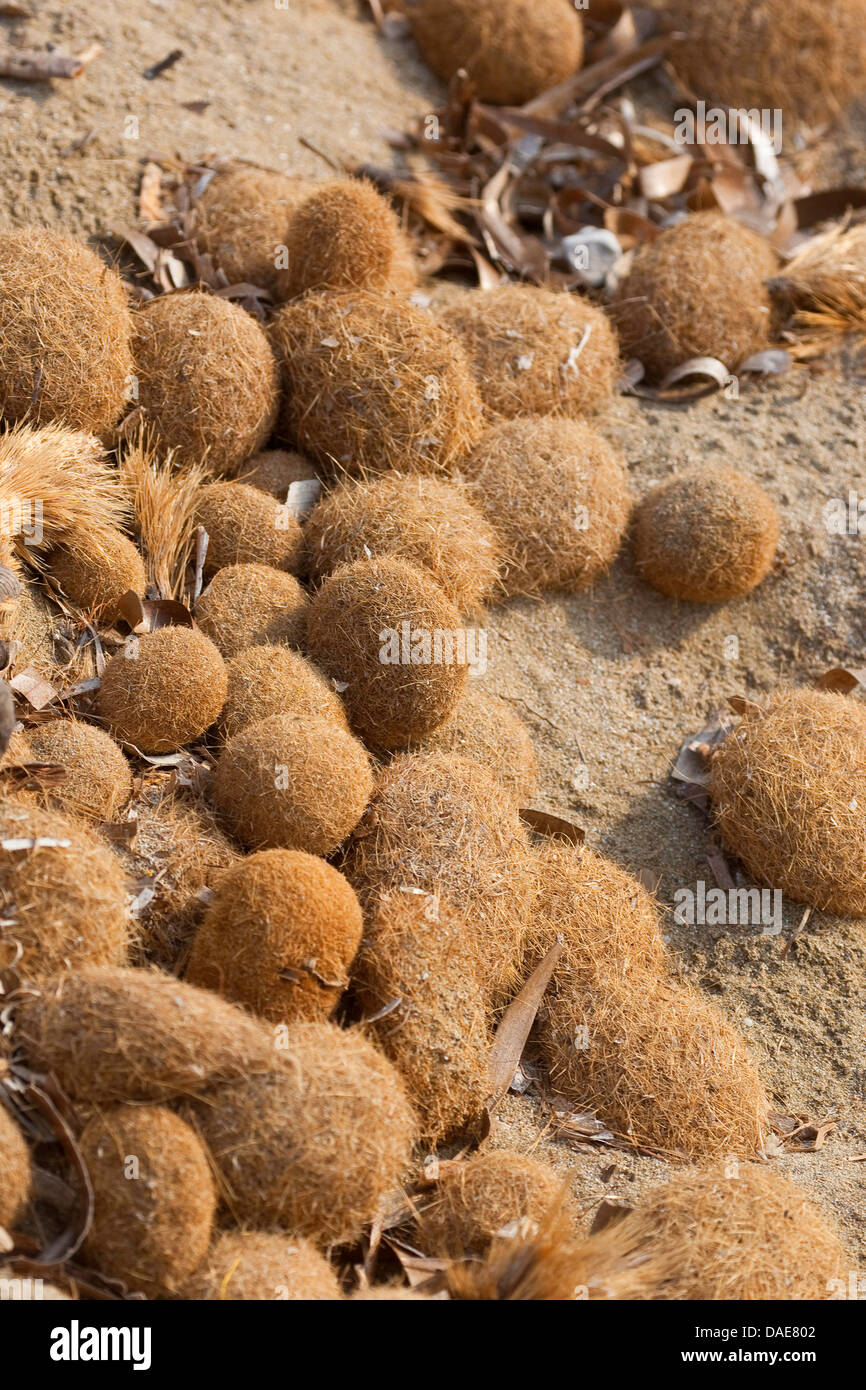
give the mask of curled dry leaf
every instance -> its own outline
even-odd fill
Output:
[[[167,626],[183,626],[193,628],[195,624],[191,613],[185,604],[176,599],[143,599],[131,589],[123,595],[118,605],[120,615],[134,633],[149,633]]]
[[[847,695],[857,688],[866,688],[866,667],[860,668],[853,668],[835,667],[822,674],[815,682],[817,688]]]
[[[556,942],[526,981],[519,993],[506,1010],[496,1032],[489,1056],[488,1064],[492,1090],[487,1103],[489,1111],[494,1109],[506,1093],[517,1071],[524,1049],[543,997],[563,948],[563,943]]]
[[[585,840],[585,833],[583,829],[569,820],[545,811],[529,808],[521,808],[519,817],[527,827],[540,836],[563,839],[576,846],[582,845]]]

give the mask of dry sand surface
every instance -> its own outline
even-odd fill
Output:
[[[652,874],[662,903],[670,906],[676,888],[713,880],[703,858],[709,833],[701,814],[676,796],[668,774],[679,746],[731,694],[755,695],[785,681],[805,681],[833,665],[862,664],[866,647],[866,538],[828,536],[821,513],[828,498],[866,495],[866,405],[862,366],[852,347],[817,368],[801,368],[769,384],[743,386],[738,400],[718,396],[682,409],[619,398],[600,425],[625,453],[636,494],[687,464],[727,463],[751,472],[779,502],[783,517],[783,560],[767,581],[747,599],[715,607],[674,603],[639,582],[627,553],[587,597],[510,604],[491,613],[488,688],[508,700],[532,728],[544,777],[540,803],[583,824],[589,841],[629,870]],[[281,170],[324,176],[344,158],[390,163],[382,130],[399,129],[442,98],[409,39],[382,40],[351,0],[232,0],[79,1],[67,6],[40,4],[38,19],[0,21],[11,41],[33,47],[51,41],[72,53],[99,39],[105,51],[80,80],[46,87],[4,82],[0,88],[0,195],[11,219],[55,222],[83,235],[101,235],[118,220],[133,220],[142,158],[151,153],[238,155]],[[850,1245],[854,1265],[866,1258],[866,1162],[852,1161],[866,1154],[866,1053],[863,1024],[866,942],[865,925],[814,913],[793,942],[803,909],[791,904],[780,937],[747,928],[678,927],[669,913],[666,930],[681,971],[707,990],[749,1038],[779,1111],[838,1122],[823,1148],[774,1160],[838,1220]],[[665,1175],[664,1163],[602,1148],[582,1153],[549,1138],[548,1117],[533,1099],[508,1096],[492,1142],[541,1152],[570,1179],[587,1220],[603,1195],[630,1196]],[[865,180],[856,125],[805,146],[797,159],[814,183]],[[184,57],[164,75],[148,82],[143,71],[178,47]],[[635,100],[663,105],[663,86],[649,80],[631,90]],[[183,105],[208,101],[203,112]]]

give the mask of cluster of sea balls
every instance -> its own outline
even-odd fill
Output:
[[[368,183],[340,180],[317,187],[245,167],[216,174],[198,209],[200,241],[236,281],[265,283],[276,307],[267,330],[229,299],[190,289],[128,309],[117,276],[90,251],[53,232],[11,232],[0,238],[1,403],[8,419],[33,412],[33,372],[39,372],[35,416],[108,437],[123,411],[126,378],[136,377],[138,410],[177,467],[208,463],[194,518],[208,542],[194,619],[122,637],[117,627],[124,594],[146,594],[148,557],[120,530],[97,557],[82,534],[47,559],[55,583],[110,640],[98,690],[69,717],[36,720],[19,735],[18,761],[63,766],[65,776],[12,789],[0,805],[0,891],[8,908],[0,965],[24,985],[13,1038],[30,1066],[49,1072],[90,1117],[79,1140],[96,1199],[84,1253],[92,1270],[150,1297],[339,1297],[341,1262],[426,1154],[476,1130],[491,1096],[492,1031],[522,981],[557,940],[563,946],[539,1029],[541,1052],[560,1091],[587,1101],[628,1141],[699,1160],[758,1152],[767,1129],[767,1098],[735,1032],[711,1003],[672,978],[655,905],[633,878],[590,850],[534,847],[519,813],[536,791],[536,760],[527,730],[507,705],[471,680],[465,638],[502,595],[584,590],[613,563],[631,514],[625,464],[595,423],[617,380],[618,342],[606,314],[580,297],[515,285],[468,295],[436,316],[412,302],[412,256],[392,208]],[[637,568],[666,595],[708,602],[743,594],[768,572],[778,530],[773,504],[752,481],[728,472],[675,477],[649,494],[635,521]],[[463,1165],[417,1228],[432,1250],[487,1257],[492,1236],[513,1221],[541,1221],[561,1185],[543,1163],[491,1154]],[[780,810],[768,748],[799,711],[790,701],[750,724],[714,772],[724,832],[732,843],[748,815],[753,839]],[[782,809],[791,859],[807,851],[825,806],[792,796]],[[0,1218],[21,1212],[31,1183],[25,1143],[14,1136]],[[845,821],[845,845],[830,844],[820,892],[827,903],[855,830]],[[190,748],[199,755],[195,780],[152,770]],[[288,272],[268,274],[261,243],[289,245]],[[738,760],[767,793],[735,803]],[[135,1153],[150,1182],[125,1182],[121,1155]],[[573,1038],[587,1025],[595,1044],[576,1056]],[[817,749],[823,735],[819,705],[808,712]],[[160,775],[179,784],[149,796]]]

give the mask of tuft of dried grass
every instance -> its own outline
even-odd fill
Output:
[[[311,192],[295,211],[288,232],[288,297],[295,297],[311,290],[340,290],[363,289],[383,291],[393,286],[394,273],[401,265],[399,250],[404,237],[398,218],[390,202],[368,180],[349,178],[327,181]]]
[[[333,721],[339,728],[348,729],[348,723],[342,703],[333,686],[317,668],[298,653],[284,646],[260,645],[245,648],[227,663],[228,685],[226,700],[220,720],[220,731],[228,739],[248,725],[276,714],[293,714]]]
[[[271,324],[272,337],[282,365],[284,392],[282,432],[324,468],[353,476],[366,476],[393,469],[426,474],[451,470],[482,433],[481,400],[460,346],[430,315],[384,292],[310,293],[279,312]]]
[[[147,584],[147,576],[144,562],[134,543],[120,531],[103,536],[98,547],[92,546],[83,538],[77,542],[74,551],[62,546],[51,551],[48,560],[50,575],[59,586],[64,596],[86,612],[94,624],[107,627],[113,626],[120,615],[120,602],[129,590],[143,597]]]
[[[704,356],[716,357],[730,370],[768,345],[771,325],[771,303],[766,283],[776,272],[777,259],[771,245],[756,233],[719,212],[697,212],[636,249],[631,268],[618,289],[612,313],[626,355],[639,358],[652,380],[659,380],[687,359]]]
[[[725,843],[755,877],[795,899],[825,911],[858,917],[866,914],[866,710],[857,699],[827,691],[804,689],[779,689],[761,705],[747,706],[740,722],[719,747],[711,762],[709,788],[717,823]]]
[[[619,367],[618,342],[605,312],[577,295],[521,284],[465,294],[439,312],[438,318],[464,347],[486,410],[494,419],[530,415],[561,414],[580,417],[592,412],[612,396]]]
[[[310,1241],[279,1232],[242,1230],[220,1232],[215,1237],[205,1259],[180,1292],[184,1299],[202,1301],[308,1301],[339,1300],[342,1294],[335,1270]]]
[[[65,813],[99,822],[113,820],[131,796],[133,784],[131,768],[122,751],[110,736],[101,729],[73,718],[50,719],[30,729],[27,736],[30,754],[35,760],[64,765],[65,777],[57,784],[46,788],[42,794],[47,804]]]
[[[132,325],[125,290],[118,274],[86,246],[53,229],[28,226],[0,231],[0,413],[8,423],[24,420],[107,436],[123,412],[133,369],[131,346]]]
[[[459,1301],[572,1301],[583,1293],[583,1269],[570,1218],[561,1203],[549,1207],[542,1220],[529,1226],[519,1225],[517,1230],[495,1238],[485,1259],[453,1262],[446,1273],[446,1285],[451,1299]]]
[[[828,1298],[850,1262],[837,1233],[794,1184],[766,1166],[731,1162],[678,1174],[671,1182],[644,1195],[637,1207],[589,1238],[577,1252],[579,1279],[590,1299],[738,1301],[767,1300],[822,1300]]]
[[[122,455],[118,472],[131,501],[135,526],[140,538],[148,582],[160,598],[183,599],[187,573],[194,559],[196,522],[195,508],[199,490],[209,476],[205,468],[198,462],[190,461],[182,468],[176,468],[172,452],[163,455],[147,431],[142,429],[137,440]]]
[[[778,510],[769,495],[746,474],[732,468],[720,467],[693,470],[678,474],[653,487],[636,509],[634,532],[635,565],[643,577],[664,595],[696,602],[720,602],[742,596],[757,586],[771,570],[779,539],[780,525]]]
[[[817,337],[850,332],[866,335],[866,222],[849,227],[835,226],[825,233],[812,239],[784,265],[779,283],[783,295],[796,309],[793,326]]]
[[[615,449],[584,421],[544,416],[530,416],[501,423],[488,431],[463,463],[471,497],[494,529],[501,547],[501,588],[505,593],[535,596],[549,589],[577,593],[590,585],[610,567],[617,553],[627,525],[631,504],[626,471]]]
[[[204,565],[204,574],[208,578],[221,568],[239,564],[260,564],[296,573],[300,568],[304,545],[301,527],[286,505],[248,484],[233,481],[210,483],[200,489],[195,506],[195,522],[204,529],[209,538]]]
[[[219,718],[226,695],[227,683],[225,664],[215,645],[201,632],[188,627],[167,626],[142,635],[116,653],[106,665],[97,699],[97,710],[117,739],[144,753],[164,753],[174,751],[201,736]]]

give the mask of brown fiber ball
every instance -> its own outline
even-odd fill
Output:
[[[673,1180],[642,1195],[636,1207],[589,1238],[577,1252],[579,1280],[590,1300],[719,1301],[814,1301],[847,1294],[849,1260],[839,1235],[795,1184],[766,1165],[726,1164],[679,1173]]]
[[[594,1113],[625,1142],[675,1159],[758,1153],[763,1144],[768,1127],[767,1096],[743,1040],[712,1002],[692,987],[671,980],[656,907],[640,884],[616,865],[590,851],[552,842],[536,854],[537,894],[531,934],[532,955],[526,969],[560,940],[563,944],[538,1022],[538,1044],[555,1091]]]
[[[209,899],[225,870],[240,860],[241,850],[223,831],[214,812],[203,801],[168,792],[154,795],[148,788],[129,809],[134,837],[130,844],[114,839],[113,845],[136,889],[136,918],[139,930],[135,959],[174,972],[189,945]]]
[[[303,535],[298,521],[283,503],[268,497],[255,487],[236,482],[219,482],[202,487],[196,503],[195,522],[207,532],[209,540],[203,572],[209,577],[221,568],[238,564],[259,563],[278,569],[296,572],[300,565],[303,549]]]
[[[225,1084],[189,1106],[218,1171],[223,1204],[235,1222],[264,1228],[276,1226],[326,1247],[354,1242],[394,1194],[408,1170],[415,1131],[415,1118],[399,1077],[385,1058],[359,1032],[343,1030],[329,1023],[300,1023],[290,1026],[283,1042],[280,1065],[271,1074]]]
[[[305,637],[309,598],[294,576],[261,564],[230,565],[219,571],[197,601],[194,615],[202,630],[213,642],[226,660],[253,645],[283,644],[293,647],[301,645]]]
[[[312,600],[307,627],[307,643],[313,659],[338,683],[352,728],[372,747],[394,750],[430,733],[447,718],[463,693],[473,657],[468,639],[479,635],[462,627],[458,611],[430,575],[397,558],[388,556],[342,566],[329,578]]]
[[[285,502],[292,483],[318,479],[314,465],[301,454],[294,451],[282,449],[269,449],[253,456],[241,467],[238,480]]]
[[[163,1107],[120,1106],[90,1120],[81,1137],[80,1148],[93,1185],[94,1213],[84,1248],[87,1258],[106,1277],[122,1280],[128,1290],[156,1296],[177,1292],[207,1254],[217,1199],[205,1151],[193,1130],[179,1117]]]
[[[418,1111],[420,1139],[431,1148],[477,1132],[493,1089],[489,1066],[492,1037],[471,922],[465,912],[409,885],[388,890],[370,901],[362,946],[353,969],[353,986],[374,1039],[401,1075]]]
[[[534,748],[527,728],[506,702],[477,688],[476,683],[470,682],[464,694],[447,720],[423,740],[417,751],[453,752],[463,758],[480,764],[493,774],[522,807],[530,806],[538,787],[538,767]]]
[[[718,212],[695,213],[636,250],[630,271],[619,287],[613,313],[625,355],[639,358],[651,379],[658,380],[688,359],[704,356],[717,357],[729,371],[768,345],[770,329],[770,298],[764,282],[776,273],[776,257],[770,245],[756,233]]]
[[[498,545],[491,527],[459,481],[392,473],[368,482],[351,482],[335,487],[314,508],[304,528],[308,569],[312,581],[318,584],[342,564],[392,555],[431,573],[461,614],[476,612],[495,588],[498,575]]]
[[[178,464],[204,464],[216,474],[235,474],[243,462],[265,444],[276,421],[279,397],[279,375],[274,357],[263,329],[240,307],[216,295],[195,290],[164,295],[147,302],[135,312],[134,356],[142,418],[153,427],[155,441],[161,448],[174,450]]]
[[[389,287],[398,257],[398,247],[404,235],[392,205],[365,179],[343,179],[321,184],[300,206],[292,219],[288,239],[288,280],[290,295],[294,297],[311,290],[339,290],[364,289],[380,291]]]
[[[119,862],[96,835],[73,818],[24,803],[0,802],[0,915],[4,919],[0,934],[0,967],[13,969],[23,981],[35,982],[60,969],[95,964],[121,964],[126,958],[130,933],[125,879]]]
[[[493,416],[509,418],[531,414],[582,416],[612,397],[619,366],[618,341],[606,313],[577,295],[515,284],[466,294],[440,311],[440,320],[464,347],[486,410]]]
[[[380,473],[390,468],[426,474],[449,470],[477,440],[483,427],[480,399],[467,362],[458,343],[431,316],[391,295],[360,292],[311,294],[281,310],[272,323],[273,339],[282,363],[284,387],[283,433],[325,468],[354,476]]]
[[[190,628],[169,626],[138,636],[112,657],[105,669],[97,699],[98,713],[105,719],[116,738],[147,754],[172,752],[200,737],[218,718],[226,696],[227,680],[225,665],[217,648],[204,634]]]
[[[120,748],[103,730],[75,719],[57,718],[28,730],[29,746],[34,760],[62,764],[66,772],[63,780],[46,788],[45,799],[60,811],[98,821],[112,821],[132,794],[133,782],[131,768]]]
[[[452,1258],[486,1254],[495,1238],[514,1234],[522,1223],[538,1227],[553,1206],[561,1202],[564,1188],[562,1180],[548,1164],[529,1156],[506,1150],[476,1153],[470,1160],[444,1164],[430,1202],[421,1211],[419,1238],[425,1249],[434,1254]]]
[[[536,596],[547,589],[579,593],[609,568],[618,551],[627,525],[631,504],[627,475],[618,453],[591,426],[581,421],[546,417],[529,417],[499,424],[487,433],[464,464],[471,495],[499,536],[502,553],[502,587],[506,593]]]
[[[701,602],[718,602],[742,596],[757,586],[771,570],[779,538],[780,526],[778,510],[766,492],[747,475],[728,467],[693,470],[676,476],[653,488],[636,510],[634,537],[635,565],[643,577],[659,591],[671,597]]]
[[[373,778],[369,758],[358,740],[330,720],[277,714],[247,726],[228,740],[213,776],[213,794],[217,806],[237,838],[249,848],[285,848],[326,856],[331,854],[356,826],[372,794]]]
[[[468,941],[482,987],[498,996],[517,982],[535,894],[534,872],[526,834],[513,799],[487,769],[449,753],[412,753],[395,758],[382,775],[374,797],[349,846],[344,870],[358,892],[364,908],[372,908],[383,892],[407,886],[457,909],[469,920]]]
[[[568,0],[406,0],[405,9],[416,41],[432,70],[447,83],[461,67],[466,70],[479,100],[497,104],[519,106],[571,76],[581,67],[584,50],[582,20]]]
[[[287,251],[290,224],[296,210],[317,186],[313,180],[286,176],[253,166],[238,164],[218,172],[210,181],[195,205],[195,216],[201,250],[210,255],[232,285],[249,283],[267,290],[278,303],[288,296]]]
[[[326,1019],[331,1015],[348,983],[348,972],[361,941],[363,922],[358,898],[345,878],[324,860],[299,851],[272,849],[252,854],[224,875],[194,941],[185,977],[192,983],[210,989],[275,1023]]]
[[[16,1018],[16,1038],[30,1067],[51,1073],[71,1098],[97,1107],[122,1101],[166,1101],[200,1092],[221,1082],[271,1071],[275,1065],[275,1036],[267,1026],[209,991],[201,990],[157,970],[84,966],[73,973],[66,971],[45,981],[40,992],[21,1001]]]
[[[282,646],[252,646],[244,649],[227,664],[228,691],[220,723],[221,732],[227,737],[231,737],[250,724],[277,714],[289,714],[332,721],[345,730],[349,728],[343,706],[332,685],[315,666],[296,652]]]
[[[217,1235],[203,1263],[181,1291],[183,1299],[202,1301],[314,1301],[337,1300],[341,1297],[340,1285],[333,1268],[311,1242],[278,1232],[249,1231],[224,1231]]]
[[[748,707],[736,729],[723,741],[712,759],[709,789],[719,829],[727,846],[758,880],[820,910],[856,917],[866,916],[866,709],[859,699],[813,689],[782,689],[770,696],[766,703]]]
[[[119,601],[130,590],[143,598],[147,585],[147,577],[143,560],[136,546],[120,530],[103,536],[100,548],[91,547],[85,537],[77,538],[74,550],[60,546],[51,552],[49,558],[49,573],[58,583],[66,596],[85,610],[96,625],[113,626],[119,615]]]
[[[0,237],[0,412],[7,423],[26,417],[38,423],[57,422],[101,436],[107,434],[122,415],[129,391],[133,366],[131,347],[132,323],[122,280],[93,251],[64,234],[46,228],[30,227],[4,230]]]
[[[785,124],[786,141],[791,138],[787,122],[822,126],[840,114],[861,93],[866,66],[863,38],[866,27],[866,4],[861,0],[844,0],[826,8],[807,0],[733,0],[720,9],[708,0],[653,0],[654,7],[663,9],[672,29],[685,36],[671,48],[670,59],[684,85],[703,96],[711,108],[714,103],[741,109],[778,109]]]
[[[31,1183],[31,1167],[28,1147],[18,1126],[0,1102],[0,1231],[12,1227],[19,1212],[27,1200]]]

